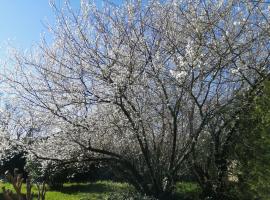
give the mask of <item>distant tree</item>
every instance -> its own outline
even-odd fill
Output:
[[[0,111],[0,133],[1,131],[0,138],[1,145],[0,152],[0,177],[4,177],[5,172],[8,171],[12,171],[16,168],[17,168],[22,172],[25,177],[26,174],[24,168],[26,161],[25,156],[27,151],[23,151],[16,143],[14,143],[10,140],[11,134],[12,132],[12,139],[14,139],[19,140],[21,135],[21,134],[25,133],[25,129],[19,124],[21,123],[20,118],[21,117],[17,109],[15,108],[16,106],[6,103]]]
[[[21,173],[22,171],[23,176],[26,177],[26,172],[24,171],[24,167],[26,163],[26,161],[25,156],[23,152],[20,152],[15,149],[12,149],[15,151],[11,154],[6,154],[6,156],[1,159],[0,164],[0,177],[3,179],[6,171],[11,171],[16,168],[20,170]]]
[[[69,182],[84,182],[95,181],[104,179],[108,180],[109,179],[113,179],[112,173],[108,173],[111,172],[107,166],[99,166],[95,163],[73,163],[68,165],[64,165],[60,162],[55,162],[51,161],[43,162],[41,160],[28,158],[28,159],[25,165],[25,170],[31,178],[32,182],[39,183],[45,182],[52,189],[61,189],[64,183]],[[107,170],[107,177],[105,176]]]
[[[10,89],[12,101],[21,108],[25,120],[30,123],[25,123],[26,130],[32,130],[28,137],[15,142],[41,160],[61,161],[65,163],[84,162],[104,162],[111,165],[121,173],[123,177],[141,192],[160,198],[168,199],[172,194],[177,176],[186,172],[182,167],[187,160],[198,175],[205,198],[226,198],[224,191],[229,163],[223,157],[227,144],[234,136],[232,131],[234,118],[241,108],[232,106],[239,103],[237,95],[253,88],[264,79],[269,70],[269,3],[262,1],[175,0],[163,2],[155,0],[144,3],[137,1],[126,1],[120,6],[104,3],[104,7],[100,8],[83,0],[80,12],[73,12],[69,5],[60,10],[53,5],[57,18],[57,26],[50,29],[53,35],[53,44],[49,45],[44,41],[28,55],[14,53],[14,69],[5,77]],[[206,170],[210,159],[211,175]]]

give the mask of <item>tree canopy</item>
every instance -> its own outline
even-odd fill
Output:
[[[65,163],[72,163],[88,161],[109,163],[121,172],[121,174],[141,192],[163,198],[172,193],[177,176],[185,173],[184,163],[188,162],[195,173],[199,174],[198,178],[206,196],[224,196],[224,182],[229,164],[226,155],[228,143],[234,136],[234,125],[235,115],[243,109],[237,96],[256,87],[257,84],[264,80],[269,70],[269,3],[262,1],[175,0],[163,2],[152,0],[145,3],[138,1],[127,1],[119,6],[107,2],[102,8],[83,0],[80,12],[73,12],[69,5],[60,10],[52,3],[57,19],[57,26],[51,28],[53,45],[44,41],[34,50],[26,54],[14,52],[14,68],[6,73],[6,82],[13,104],[20,110],[22,118],[13,119],[23,121],[17,129],[22,130],[16,143],[28,151],[30,156],[44,160],[61,161]]]

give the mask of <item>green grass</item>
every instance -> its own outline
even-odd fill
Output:
[[[46,200],[106,200],[110,193],[121,191],[128,189],[130,187],[128,184],[124,183],[116,183],[109,181],[97,181],[99,182],[91,183],[70,183],[64,184],[64,188],[59,191],[47,191],[46,196]],[[13,192],[14,190],[11,184],[7,183],[0,183],[0,187],[6,186],[4,187],[7,189],[11,189]],[[37,188],[34,186],[31,191],[35,194],[37,194]],[[3,199],[2,193],[2,189],[1,188],[0,190],[0,199]],[[25,193],[25,186],[24,184],[22,191]]]
[[[94,183],[66,183],[63,188],[59,191],[47,191],[46,196],[46,200],[106,200],[110,194],[117,192],[126,191],[132,187],[125,183],[118,183],[110,181],[98,181]],[[176,188],[176,193],[179,199],[192,199],[194,200],[198,198],[199,189],[197,185],[193,183],[179,182]],[[0,188],[4,187],[8,189],[14,190],[11,184],[7,183],[0,183]],[[34,186],[31,191],[37,194],[37,188]],[[3,199],[2,192],[2,188],[0,190],[0,200]],[[25,185],[23,185],[22,191],[25,193]]]
[[[199,195],[201,192],[201,191],[198,185],[194,183],[190,182],[179,182],[176,184],[176,188],[175,192],[177,196],[179,199],[190,200],[195,200],[199,199]]]

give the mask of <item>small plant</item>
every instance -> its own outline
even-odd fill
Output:
[[[5,187],[2,188],[3,190],[4,199],[7,200],[33,200],[33,193],[31,192],[32,188],[31,178],[26,179],[26,194],[23,194],[21,190],[22,190],[22,187],[24,179],[21,174],[17,173],[20,171],[18,169],[14,169],[14,174],[12,175],[8,170],[5,174],[5,175],[7,179],[12,185],[16,193],[15,195],[11,190],[6,190]],[[45,184],[44,182],[41,184],[37,184],[38,193],[38,197],[37,200],[45,200],[46,190]]]

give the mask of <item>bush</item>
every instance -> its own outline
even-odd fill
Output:
[[[52,162],[47,162],[49,161],[44,162],[37,160],[32,159],[28,159],[26,165],[25,164],[25,169],[31,177],[32,181],[38,183],[43,182],[45,181],[48,185],[50,189],[55,190],[60,189],[63,187],[63,183],[67,181],[67,173],[65,169],[60,167],[58,167]]]
[[[7,152],[4,157],[0,160],[0,175],[3,177],[6,171],[13,171],[14,168],[18,168],[20,172],[22,172],[24,179],[26,176],[26,174],[24,170],[25,162],[26,164],[25,153],[21,151],[20,151],[15,147],[11,148],[13,149],[9,149],[11,150],[9,151],[13,153],[10,153]]]
[[[124,191],[112,193],[108,198],[108,200],[156,200],[155,198],[140,194],[140,193],[130,190],[128,191]]]
[[[259,199],[270,200],[270,168],[269,170],[270,162],[270,99],[270,81],[268,80],[263,83],[260,91],[240,115],[238,122],[239,139],[235,149],[235,155],[234,159],[237,160],[236,173],[238,179],[235,191],[239,199],[243,200],[248,199]]]
[[[99,180],[107,180],[113,178],[112,171],[106,166],[99,166],[90,162],[87,166],[84,162],[83,164],[78,163],[70,165],[63,165],[62,163],[58,163],[46,161],[42,161],[35,159],[28,159],[26,164],[25,169],[29,174],[34,182],[41,182],[45,181],[49,185],[50,189],[57,190],[61,189],[63,187],[63,183],[68,182],[91,182]]]

